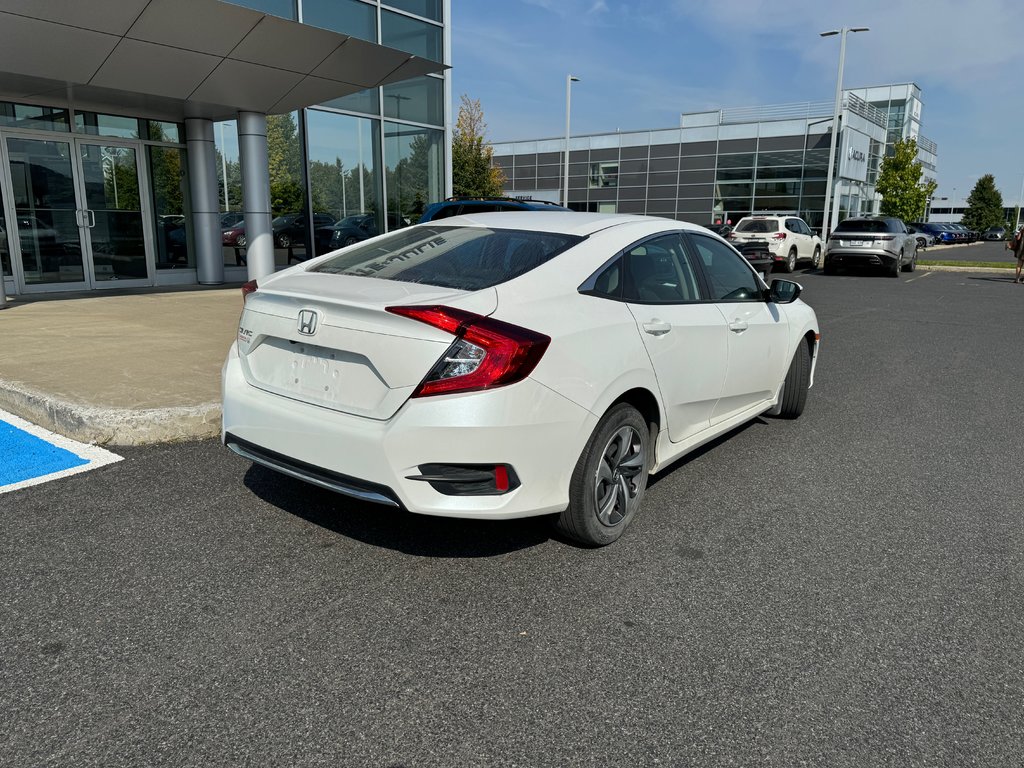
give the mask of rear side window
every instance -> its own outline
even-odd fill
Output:
[[[882,220],[858,219],[844,221],[837,227],[836,232],[884,233],[890,231],[886,221]]]
[[[488,288],[515,278],[550,260],[560,253],[582,241],[582,237],[563,234],[488,228],[422,225],[397,231],[374,243],[352,248],[313,267],[308,271],[385,279],[472,291]]]
[[[778,220],[773,219],[769,220],[746,220],[739,223],[736,228],[736,232],[763,233],[771,233],[779,231],[779,224]]]

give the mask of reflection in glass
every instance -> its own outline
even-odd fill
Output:
[[[147,135],[149,140],[172,143],[184,143],[182,139],[182,129],[180,124],[172,122],[149,120],[147,123]]]
[[[441,5],[441,0],[384,0],[384,4],[436,21],[441,21],[442,12]]]
[[[94,280],[143,279],[148,275],[147,268],[136,151],[130,147],[81,144],[80,149],[88,219],[87,230],[91,243]]]
[[[427,205],[441,199],[443,183],[443,131],[385,122],[385,153],[388,214],[387,226],[389,230],[416,223]]]
[[[79,221],[73,181],[71,146],[69,142],[8,138],[7,143],[15,216],[10,228],[10,237],[17,235],[21,253],[21,262],[25,283],[30,284],[72,282],[84,282],[85,278],[79,230]]]
[[[185,165],[184,151],[178,148],[151,146],[147,148],[152,189],[153,209],[156,220],[156,269],[185,268],[194,267],[194,258],[189,248],[188,228],[189,222],[185,209],[185,180],[182,170]]]
[[[32,129],[36,130],[69,131],[69,119],[67,110],[42,106],[0,102],[0,126]]]
[[[372,42],[377,42],[376,8],[360,0],[303,0],[303,23],[327,29]]]
[[[307,138],[310,183],[314,210],[318,215],[331,217],[332,223],[327,226],[316,226],[314,234],[317,253],[324,253],[376,235],[383,231],[383,207],[381,203],[380,175],[374,161],[379,155],[379,123],[372,120],[312,110],[307,111]]]
[[[368,114],[380,115],[379,92],[377,88],[370,88],[345,96],[323,102],[322,104],[337,109]]]
[[[385,117],[437,125],[443,125],[443,79],[424,76],[383,87],[383,100]]]
[[[75,130],[79,133],[120,138],[140,138],[139,120],[135,118],[86,112],[75,112]]]
[[[6,216],[3,201],[2,190],[0,190],[0,276],[10,276],[13,274],[11,265],[9,244],[7,231]]]
[[[388,11],[381,11],[381,40],[382,44],[434,61],[442,62],[442,28],[437,26]]]

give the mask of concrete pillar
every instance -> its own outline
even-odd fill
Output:
[[[213,122],[207,119],[189,118],[185,120],[189,179],[198,280],[200,284],[222,284],[224,280],[224,264],[222,254],[222,245]]]
[[[0,268],[0,309],[4,309],[8,306],[6,296],[4,282],[5,279],[3,273],[2,268]],[[12,252],[10,256],[12,264],[12,275],[13,273],[13,262],[14,256]],[[0,210],[0,218],[4,213]],[[9,248],[8,251],[10,253]]]
[[[271,221],[269,177],[269,165],[266,115],[252,112],[238,112],[238,134],[243,192],[243,205],[247,246],[247,260],[248,276],[251,281],[275,273],[274,247]]]

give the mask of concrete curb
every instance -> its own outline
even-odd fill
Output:
[[[962,266],[936,265],[927,265],[918,263],[917,270],[935,271],[964,272],[1002,274],[1006,274],[1012,277],[1015,265],[1011,265],[1004,268],[982,267],[971,267],[966,263]]]
[[[82,442],[104,445],[141,445],[192,440],[219,436],[221,424],[221,404],[217,402],[191,406],[145,409],[131,409],[95,406],[64,401],[16,382],[0,380],[0,408],[47,429]]]

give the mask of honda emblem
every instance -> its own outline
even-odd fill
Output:
[[[305,335],[312,335],[316,332],[318,324],[318,315],[315,310],[305,309],[299,312],[298,319],[298,333]]]

